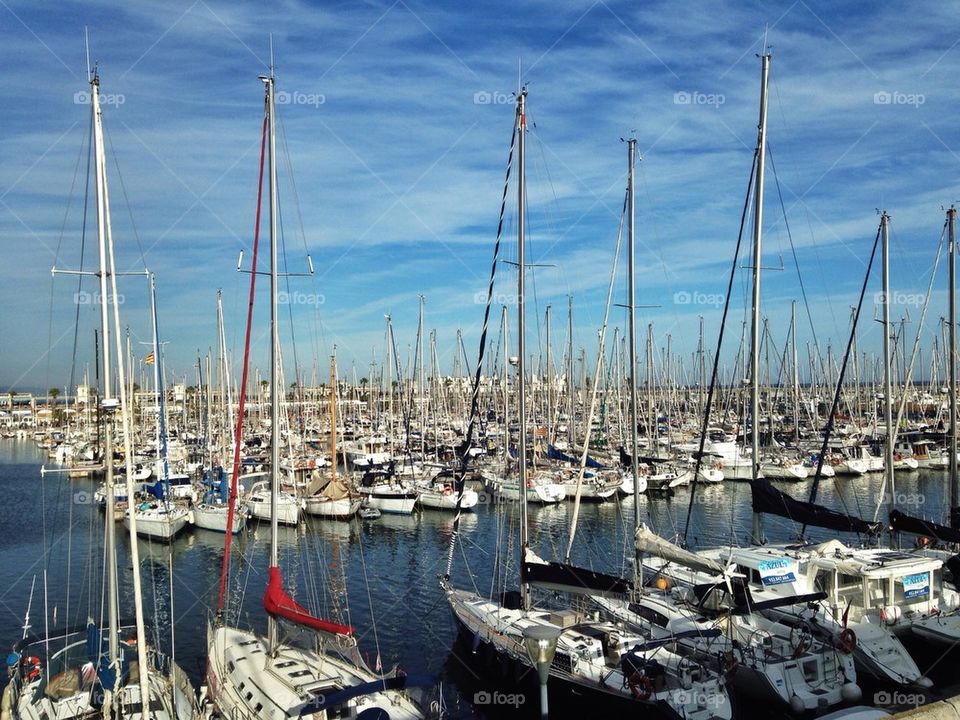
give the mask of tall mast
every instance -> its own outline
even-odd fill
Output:
[[[279,410],[280,396],[278,389],[280,374],[277,367],[279,338],[277,244],[277,192],[275,150],[275,115],[274,78],[271,64],[271,75],[266,79],[269,143],[269,206],[270,240],[271,334],[270,369],[271,441],[271,518],[270,567],[278,567],[278,500],[280,480],[280,443],[279,430],[280,414]],[[278,632],[277,621],[268,613],[268,647],[270,656],[275,653],[278,643]]]
[[[573,300],[572,295],[568,295],[568,360],[567,377],[568,407],[568,423],[569,445],[571,449],[575,447],[575,411],[574,386],[573,329]]]
[[[330,439],[331,453],[332,483],[335,483],[337,479],[337,458],[336,433],[337,409],[336,405],[337,393],[336,357],[335,354],[330,357],[330,373],[331,393],[330,402],[331,422]]]
[[[895,509],[895,489],[893,439],[891,360],[890,350],[890,335],[891,331],[889,294],[890,290],[889,265],[889,216],[885,211],[881,217],[882,239],[882,261],[883,269],[882,276],[883,290],[882,295],[883,329],[884,377],[884,422],[886,430],[885,451],[885,467],[886,481],[885,485],[888,495],[890,512]]]
[[[553,390],[553,378],[551,356],[551,305],[547,304],[545,313],[546,337],[546,362],[545,373],[547,384],[546,394],[547,400],[547,436],[550,442],[554,442],[553,429],[553,413],[554,409]]]
[[[418,328],[418,383],[419,405],[418,416],[420,420],[420,453],[421,461],[425,460],[425,442],[426,424],[425,407],[424,382],[423,328],[424,295],[420,294],[419,299]]]
[[[955,236],[956,224],[956,209],[952,207],[947,211],[948,221],[949,259],[949,360],[948,364],[950,403],[949,473],[950,485],[951,525],[956,528],[957,523],[953,518],[960,501],[960,488],[958,482],[957,453],[958,449],[957,428],[956,365],[956,304],[955,289],[956,240]]]
[[[751,410],[750,416],[751,426],[751,482],[756,483],[759,478],[759,334],[762,234],[767,112],[767,92],[770,60],[771,56],[765,49],[762,59],[762,71],[757,150],[757,171],[755,191],[755,198],[752,287],[751,348],[750,384]],[[761,545],[764,541],[761,513],[753,513],[753,542]]]
[[[636,332],[635,309],[635,172],[636,138],[630,138],[627,143],[628,147],[628,182],[629,186],[628,201],[628,324],[629,381],[630,385],[630,430],[631,464],[633,477],[634,523],[635,529],[640,523],[640,498],[638,453],[636,373]],[[642,569],[640,561],[640,553],[636,552],[635,572],[638,576]]]
[[[104,412],[103,429],[103,450],[105,469],[106,509],[105,518],[105,554],[107,558],[108,604],[107,612],[109,633],[108,644],[110,661],[114,662],[118,656],[118,634],[119,630],[116,556],[114,475],[113,460],[113,412],[116,408],[116,398],[113,399],[110,354],[108,303],[108,267],[106,239],[109,209],[106,201],[105,166],[101,111],[99,101],[99,78],[95,73],[91,81],[92,110],[94,119],[95,171],[97,199],[97,214],[99,249],[99,275],[102,347],[101,352],[102,391],[101,406]]]
[[[794,416],[793,420],[795,445],[799,447],[799,441],[800,437],[799,428],[799,377],[797,361],[796,336],[797,327],[796,324],[796,300],[791,302],[791,333],[792,355],[793,414]]]
[[[525,221],[525,134],[526,130],[525,105],[527,93],[525,88],[521,88],[517,98],[518,165],[517,186],[518,211],[517,220],[518,242],[518,359],[517,370],[518,376],[519,462],[518,485],[520,501],[520,556],[522,564],[528,543],[526,481],[527,463],[525,371],[525,252],[524,243]],[[530,595],[529,586],[524,582],[521,586],[523,608],[527,610],[530,606]]]

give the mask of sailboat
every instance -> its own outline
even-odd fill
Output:
[[[3,707],[16,720],[68,720],[101,716],[139,720],[191,720],[196,717],[195,694],[185,674],[174,661],[149,644],[144,619],[136,518],[132,518],[129,528],[135,619],[134,627],[121,627],[119,619],[119,590],[114,505],[114,425],[121,424],[123,447],[130,448],[132,439],[121,342],[114,255],[107,182],[98,72],[91,72],[92,137],[96,188],[99,272],[53,270],[57,273],[95,275],[99,278],[102,378],[103,447],[107,513],[104,520],[104,541],[107,629],[100,629],[91,618],[83,628],[49,632],[42,639],[29,636],[29,621],[25,622],[23,639],[15,645],[10,681],[4,690]],[[133,497],[132,452],[125,452],[127,495]],[[120,398],[114,396],[114,375]],[[116,341],[115,350],[111,349],[111,336]]]
[[[217,614],[208,627],[207,703],[222,717],[247,719],[305,717],[328,718],[365,716],[368,710],[379,717],[414,718],[423,717],[404,689],[415,680],[396,671],[387,675],[372,672],[362,660],[353,627],[317,618],[284,591],[279,559],[279,512],[270,514],[269,578],[263,601],[268,620],[266,634],[230,626],[224,612],[232,535],[226,535]],[[278,292],[277,237],[277,191],[275,155],[275,81],[272,73],[261,77],[266,93],[260,168],[262,188],[264,149],[269,139],[269,176],[271,335],[270,407],[271,411],[271,479],[269,483],[270,506],[276,510],[280,488],[280,410]],[[240,390],[242,402],[246,389],[260,216],[258,204],[243,370]],[[280,640],[280,621],[312,634],[308,644],[296,645]],[[229,513],[235,512],[240,439],[236,437]]]
[[[223,433],[221,463],[215,462],[212,456],[209,468],[205,470],[201,484],[204,490],[199,502],[191,508],[192,521],[196,527],[217,532],[226,532],[228,527],[230,486],[225,468],[221,465],[227,458],[226,442],[230,439],[225,429],[233,429],[232,400],[230,392],[230,376],[227,358],[222,307],[222,293],[218,288],[217,295],[218,345],[220,360],[220,381],[223,404],[226,417],[226,424]],[[245,506],[232,514],[231,531],[234,535],[241,532],[246,527],[247,514]],[[207,422],[208,434],[210,423],[208,394]]]
[[[556,652],[544,683],[552,695],[588,703],[593,711],[643,713],[672,718],[729,718],[732,710],[721,681],[704,667],[693,664],[669,650],[666,643],[655,642],[610,622],[594,620],[581,610],[565,608],[534,608],[531,596],[532,587],[582,594],[594,592],[620,597],[631,593],[631,582],[561,563],[547,563],[532,552],[528,540],[526,493],[520,493],[519,510],[520,591],[506,591],[498,597],[486,597],[478,592],[456,588],[450,578],[454,544],[449,547],[447,573],[440,579],[460,637],[478,663],[517,679],[521,685],[533,685],[539,671],[526,651],[525,638],[531,632],[549,632],[557,639]],[[518,91],[513,138],[517,145],[518,307],[517,363],[519,435],[517,476],[522,477],[527,473],[526,399],[524,311],[525,265],[524,258],[526,87]],[[465,465],[476,418],[485,336],[494,279],[492,270],[473,392],[470,419],[461,462]],[[493,265],[495,271],[500,240],[498,234]],[[459,523],[455,520],[454,541]]]
[[[330,429],[330,441],[331,463],[329,476],[319,469],[312,470],[311,479],[304,493],[305,513],[312,515],[329,518],[348,519],[356,515],[361,505],[361,496],[338,478],[337,469],[338,465],[337,442],[337,380],[335,356],[331,356]]]
[[[151,310],[153,333],[153,358],[155,385],[158,401],[156,418],[158,463],[161,473],[159,480],[148,489],[157,499],[153,501],[131,502],[124,515],[125,526],[130,529],[132,525],[131,517],[136,515],[136,533],[149,539],[169,542],[188,525],[190,516],[188,509],[171,501],[169,465],[167,455],[167,441],[165,403],[161,348],[159,341],[157,317],[155,276],[150,273]]]

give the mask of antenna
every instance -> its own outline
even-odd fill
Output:
[[[522,58],[518,56],[518,78],[517,89],[518,97],[522,89]]]
[[[270,75],[272,79],[274,72],[274,62],[273,41],[273,37],[271,32],[269,38],[269,43],[270,65]]]
[[[86,61],[87,74],[89,80],[91,77],[91,67],[89,45],[89,39],[88,28],[86,25],[84,29],[85,37]]]

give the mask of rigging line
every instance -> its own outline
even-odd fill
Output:
[[[77,285],[77,300],[82,290],[83,274],[83,264],[85,252],[87,221],[90,184],[90,170],[92,150],[92,143],[88,143],[87,164],[87,178],[85,190],[81,234],[81,244],[79,270]],[[74,325],[74,332],[71,362],[70,383],[69,387],[75,387],[75,374],[79,332],[80,303],[76,302]],[[91,117],[91,126],[93,122]]]
[[[291,393],[292,401],[294,405],[293,410],[298,420],[298,428],[301,440],[299,451],[304,453],[304,423],[303,408],[301,404],[297,402],[297,397],[300,392],[301,381],[295,330],[293,319],[293,308],[295,296],[290,292],[290,283],[289,266],[286,249],[283,222],[283,215],[281,207],[278,202],[277,207],[277,214],[281,251],[284,269],[284,282],[286,287],[287,307],[290,328],[294,367],[294,381],[296,385],[296,391]],[[289,421],[290,407],[283,412],[287,419],[287,425],[289,430]]]
[[[810,504],[815,503],[819,485],[824,459],[832,431],[842,392],[842,386],[849,358],[856,334],[857,326],[877,249],[881,236],[882,222],[878,228],[862,285],[849,336],[843,362],[841,366],[831,409],[824,432],[824,437],[820,452],[809,499]],[[846,512],[846,506],[841,493],[837,494]],[[802,538],[806,529],[806,523],[801,528],[800,537]]]
[[[759,146],[755,151],[747,187],[734,256],[728,278],[727,289],[711,374],[700,438],[699,448],[695,464],[682,541],[685,545],[689,529],[703,457],[716,384],[722,346],[730,304],[732,287],[737,273],[737,264],[743,239],[747,213],[751,203],[751,195],[759,159]],[[759,258],[754,258],[754,262],[759,262]]]
[[[460,460],[455,483],[458,495],[455,515],[448,552],[447,565],[444,578],[449,579],[452,565],[454,549],[459,529],[462,497],[464,493],[466,469],[469,459],[469,453],[477,420],[482,370],[487,339],[490,311],[493,296],[497,265],[500,250],[513,156],[520,123],[514,120],[507,163],[496,237],[490,271],[478,352],[478,359],[472,387],[470,412],[464,441],[460,448]],[[509,446],[509,433],[507,442]]]
[[[84,195],[83,216],[83,222],[81,232],[81,248],[80,269],[81,273],[78,277],[78,284],[75,302],[74,340],[71,361],[70,381],[67,392],[74,387],[77,341],[78,336],[80,303],[78,302],[82,286],[83,254],[84,254],[87,207],[89,201],[90,171],[92,144],[87,141],[92,136],[93,116],[91,112],[90,124],[86,140],[82,141],[79,148],[75,170],[61,227],[55,254],[55,264],[58,260],[74,195],[80,163],[83,156],[84,147],[87,147],[86,179]],[[48,349],[52,346],[53,308],[53,275],[51,275],[50,303],[48,329]],[[48,350],[46,374],[46,383],[49,387],[51,354]]]
[[[822,371],[824,371],[823,359],[812,317],[795,246],[793,240],[782,194],[778,176],[771,148],[768,143],[767,154],[770,160],[785,227],[790,245],[792,256],[797,273],[801,294],[815,349]],[[832,307],[829,302],[828,294],[828,304],[831,308],[831,316],[834,320],[835,329],[838,330]]]
[[[240,455],[244,418],[244,411],[249,365],[249,355],[257,273],[257,259],[259,243],[264,167],[268,122],[267,106],[265,109],[262,128],[261,150],[259,168],[259,178],[254,235],[253,255],[251,268],[247,318],[245,337],[242,377],[238,395],[238,410],[232,473],[228,508],[227,529],[222,563],[217,610],[218,615],[223,613],[229,567],[230,549],[235,510],[240,467]],[[265,106],[269,105],[265,98]]]
[[[595,367],[588,414],[586,419],[582,454],[580,458],[572,518],[569,527],[569,535],[565,555],[565,562],[569,563],[576,534],[577,524],[580,510],[582,490],[597,399],[599,375],[602,369],[602,358],[604,354],[604,347],[617,270],[621,248],[624,221],[626,217],[629,202],[630,188],[625,191],[609,283],[603,319],[599,335],[598,359]],[[584,386],[588,378],[586,367],[584,367]],[[523,478],[520,477],[520,488],[523,489]],[[520,432],[526,432],[521,427]]]
[[[147,267],[143,247],[135,223],[131,205],[129,201],[123,177],[120,171],[118,156],[114,148],[112,141],[112,136],[108,129],[105,134],[110,146],[110,153],[114,162],[123,197],[130,219],[132,232],[136,240],[140,255],[140,260],[145,270]]]

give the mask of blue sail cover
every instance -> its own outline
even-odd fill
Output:
[[[96,663],[101,653],[101,647],[100,634],[96,625],[92,622],[87,624],[87,638],[86,643],[87,655],[90,662]]]
[[[159,480],[152,485],[148,485],[146,488],[148,492],[154,496],[159,500],[163,500],[165,496],[164,485],[163,480]]]
[[[547,451],[547,458],[567,462],[572,464],[579,465],[580,460],[564,453],[559,450],[554,446],[550,444]],[[605,469],[604,465],[587,454],[586,466],[595,469]]]
[[[203,502],[210,504],[214,503],[218,500],[225,502],[229,499],[229,485],[226,474],[222,466],[218,466],[212,471],[205,471],[201,482],[207,489],[203,497]]]

